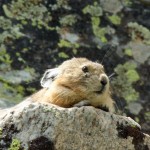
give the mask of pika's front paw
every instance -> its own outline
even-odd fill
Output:
[[[81,101],[73,105],[73,107],[78,107],[87,106],[91,106],[90,102],[88,100],[84,100],[82,101]]]

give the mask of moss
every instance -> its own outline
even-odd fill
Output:
[[[127,102],[128,103],[132,101],[136,101],[139,97],[139,93],[134,89],[133,84],[133,83],[137,82],[140,78],[138,72],[136,70],[137,65],[134,62],[130,61],[122,65],[120,63],[115,69],[115,71],[118,75],[118,77],[112,81],[112,83],[116,88],[115,87],[116,92],[115,93],[119,96],[125,98]]]
[[[102,7],[101,9],[100,5],[96,2],[95,1],[93,5],[88,5],[81,11],[85,14],[89,14],[94,17],[95,16],[96,17],[104,15],[103,14]]]
[[[7,150],[19,150],[21,146],[20,141],[17,139],[13,139],[9,149]]]
[[[144,41],[142,42],[148,45],[150,45],[150,32],[147,28],[143,26],[138,24],[139,23],[134,22],[130,22],[129,24],[128,22],[129,33],[133,41]]]
[[[120,25],[121,21],[121,18],[117,15],[110,15],[112,16],[108,16],[108,19],[115,25]]]
[[[133,56],[132,51],[132,50],[128,48],[124,50],[124,54],[128,56]]]

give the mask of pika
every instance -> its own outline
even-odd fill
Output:
[[[106,111],[114,112],[114,103],[111,97],[110,87],[109,83],[109,79],[104,70],[104,68],[101,64],[94,62],[91,61],[85,58],[72,58],[72,59],[65,61],[57,68],[52,69],[48,69],[44,74],[41,80],[41,84],[43,88],[39,91],[31,96],[33,100],[33,101],[46,102],[54,104],[63,107],[67,108],[75,106],[79,107],[83,105],[88,105],[93,106],[97,108],[105,108]]]

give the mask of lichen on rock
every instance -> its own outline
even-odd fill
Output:
[[[121,22],[121,18],[117,15],[112,15],[108,16],[108,19],[115,25],[119,25]]]
[[[115,69],[115,71],[118,75],[119,76],[115,78],[112,82],[113,86],[117,87],[116,88],[115,91],[118,95],[118,96],[122,97],[126,99],[128,103],[132,101],[134,101],[138,100],[139,96],[139,93],[134,89],[133,84],[133,83],[137,82],[140,78],[138,72],[136,70],[137,66],[135,62],[129,61],[122,65],[120,63]]]
[[[54,149],[57,150],[68,150],[70,149],[75,150],[79,149],[88,150],[94,149],[92,150],[116,149],[121,150],[132,149],[136,149],[137,147],[144,148],[150,148],[150,143],[149,136],[145,134],[140,131],[140,125],[130,118],[109,113],[93,107],[88,106],[79,108],[74,107],[68,109],[59,107],[51,104],[47,104],[33,103],[30,98],[16,106],[12,108],[4,110],[0,110],[0,127],[2,130],[0,141],[0,145],[3,149],[12,148],[16,148],[20,147],[23,149],[29,149],[29,150],[42,148],[46,150]]]
[[[17,139],[13,139],[11,145],[9,146],[11,147],[7,149],[9,150],[20,150],[20,141]]]
[[[5,5],[3,5],[3,9],[5,13],[5,14],[8,18],[12,18],[21,21],[27,21],[28,23],[31,22],[33,26],[35,25],[39,27],[43,26],[47,28],[49,28],[49,27],[48,23],[52,20],[50,12],[49,13],[47,9],[41,2],[43,1],[39,0],[35,0],[35,1],[30,0],[24,1],[25,0],[22,0],[18,1],[13,1],[9,4]]]
[[[137,41],[144,41],[142,42],[148,45],[150,45],[150,32],[147,28],[143,26],[138,24],[139,23],[133,22],[129,22],[128,25],[129,31],[130,37],[131,35],[132,40]]]

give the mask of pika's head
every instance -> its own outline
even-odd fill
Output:
[[[48,88],[52,85],[55,84],[59,84],[59,85],[69,89],[77,93],[82,95],[82,97],[88,98],[85,96],[89,95],[87,96],[91,95],[91,97],[89,98],[98,97],[105,94],[109,94],[109,79],[105,72],[103,67],[101,64],[94,62],[91,61],[85,58],[73,58],[64,62],[57,68],[47,70],[44,75],[41,81],[41,85],[44,87]]]

